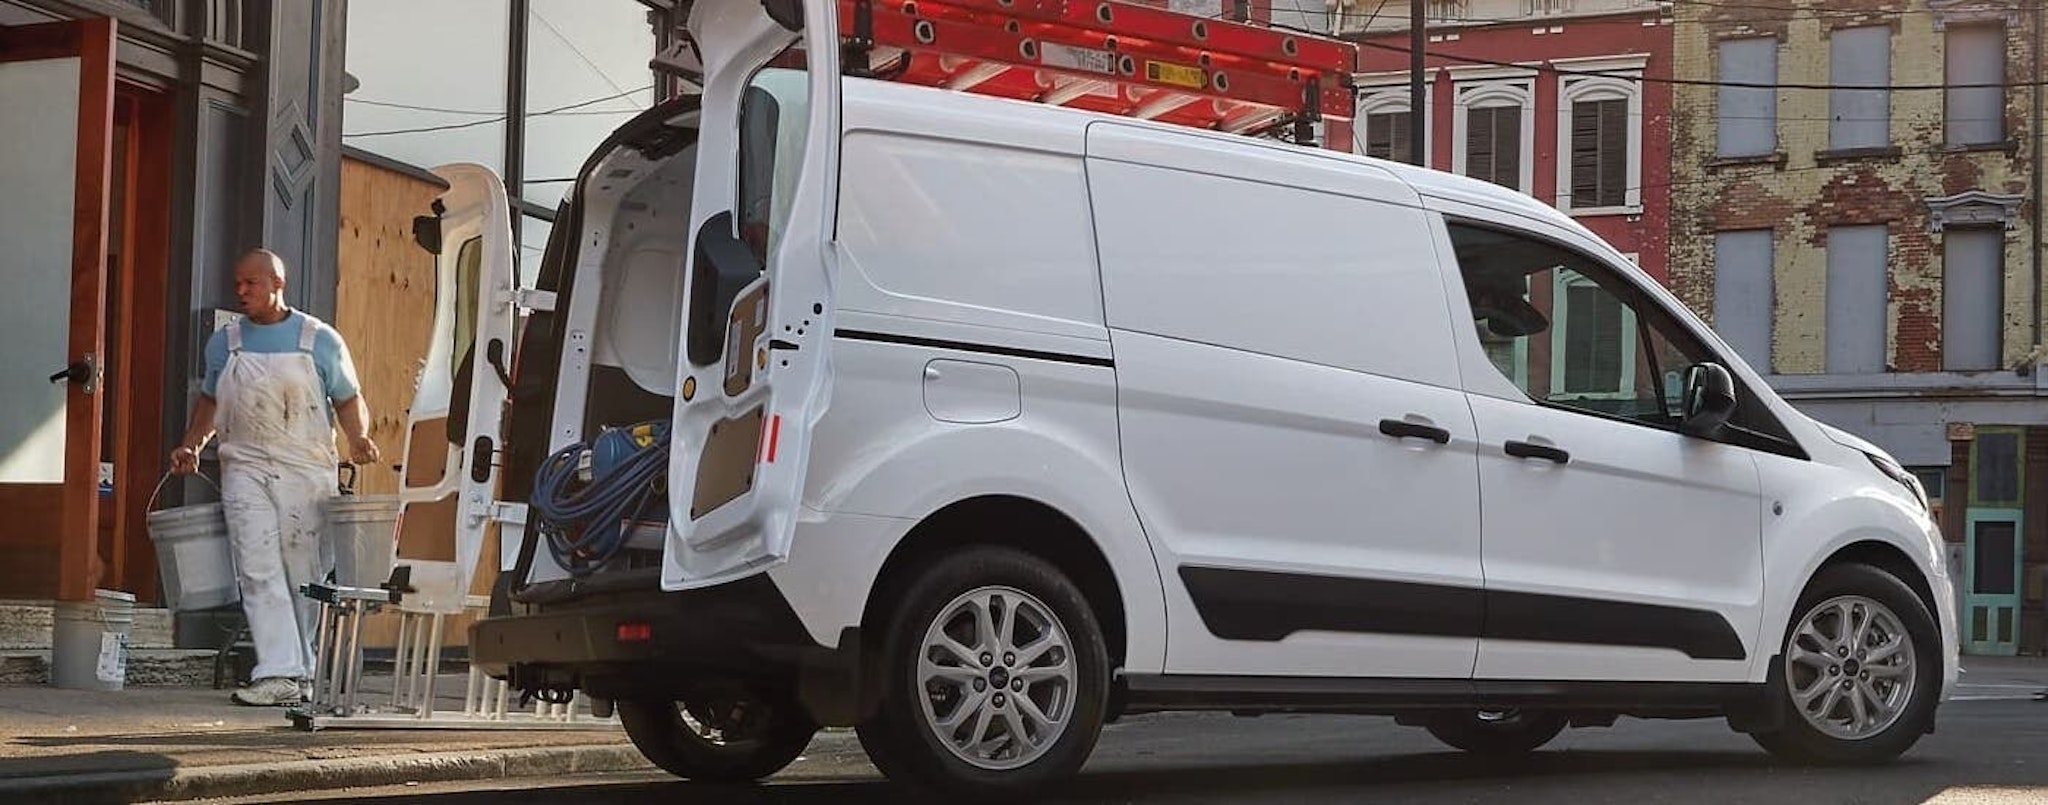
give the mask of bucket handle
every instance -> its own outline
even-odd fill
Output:
[[[163,488],[176,474],[167,471],[157,485],[150,498],[145,511],[150,512],[155,511],[156,504]],[[222,494],[218,484],[202,472],[196,472],[195,474],[213,488],[217,496]]]

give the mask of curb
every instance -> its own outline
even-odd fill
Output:
[[[655,768],[631,745],[609,744],[522,749],[484,750],[224,766],[132,770],[0,779],[0,803],[62,802],[68,805],[103,802],[176,801],[394,785],[646,770]]]

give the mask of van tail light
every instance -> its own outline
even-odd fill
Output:
[[[616,640],[621,643],[648,642],[652,637],[652,629],[650,624],[644,623],[627,623],[619,623],[616,628]]]

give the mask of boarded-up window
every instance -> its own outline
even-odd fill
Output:
[[[1626,205],[1629,150],[1628,103],[1623,98],[1573,101],[1571,116],[1571,205],[1578,208],[1615,207]]]
[[[1830,36],[1830,83],[1838,87],[1830,91],[1830,149],[1883,147],[1889,143],[1889,105],[1890,27],[1880,25],[1835,30]]]
[[[2001,361],[2003,310],[2003,233],[2001,229],[1951,229],[1944,231],[1942,353],[1943,369],[1955,371],[1996,369]]]
[[[1774,310],[1773,247],[1771,230],[1718,232],[1715,245],[1715,329],[1735,350],[1741,359],[1760,372],[1770,373]]]
[[[1717,113],[1717,148],[1719,156],[1730,157],[1767,155],[1776,151],[1776,90],[1768,87],[1729,86],[1728,84],[1774,84],[1777,80],[1777,39],[1770,37],[1725,40],[1720,43],[1718,53],[1718,77],[1724,84],[1718,88]]]
[[[2006,79],[2005,29],[2001,24],[1950,26],[1945,33],[1945,83],[1953,85],[2001,85]],[[1996,143],[2004,140],[2005,91],[2002,86],[1965,86],[1945,90],[1946,142],[1956,145]]]
[[[1371,113],[1367,115],[1366,138],[1366,155],[1411,164],[1413,151],[1410,145],[1410,134],[1411,114],[1405,111]]]
[[[1521,190],[1521,122],[1523,109],[1519,106],[1494,106],[1468,109],[1466,113],[1465,175]]]
[[[2015,430],[1980,430],[1975,439],[1971,482],[1973,486],[1972,503],[1985,506],[2020,505],[2022,469],[2020,462],[2022,448],[2020,432]]]
[[[1879,226],[1837,226],[1829,230],[1827,246],[1826,333],[1826,371],[1833,373],[1876,373],[1885,371],[1888,288],[1887,255],[1887,227]]]

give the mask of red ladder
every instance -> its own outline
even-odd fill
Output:
[[[1308,139],[1311,123],[1323,123],[1323,147],[1348,152],[1352,147],[1353,92],[1350,78],[1356,63],[1356,44],[1261,25],[1177,12],[1121,0],[840,0],[840,23],[849,72],[893,80],[1250,135],[1283,134],[1298,142]]]

